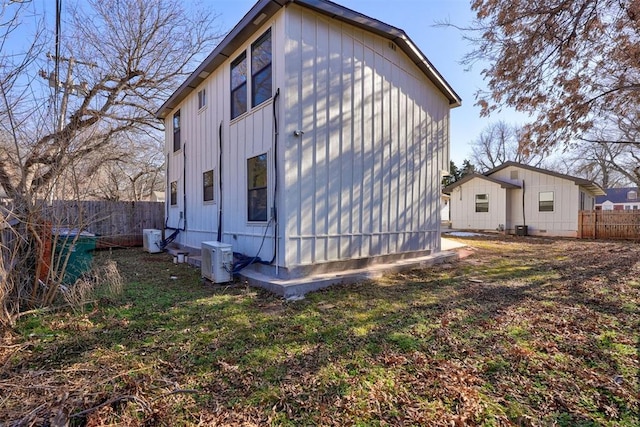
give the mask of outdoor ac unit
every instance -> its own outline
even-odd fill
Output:
[[[143,229],[143,249],[150,253],[158,253],[162,252],[160,244],[162,240],[162,234],[161,230],[155,229]]]
[[[201,275],[214,283],[223,283],[231,281],[231,271],[233,267],[233,258],[232,245],[215,241],[207,241],[201,243]]]

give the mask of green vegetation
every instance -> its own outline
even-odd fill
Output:
[[[173,265],[167,255],[149,255],[137,249],[98,253],[96,262],[115,261],[125,281],[121,294],[101,293],[82,310],[29,313],[21,318],[15,331],[5,334],[0,349],[0,419],[40,426],[63,413],[73,425],[318,425],[588,425],[633,426],[640,424],[638,389],[640,326],[639,248],[631,244],[541,239],[466,239],[474,255],[451,264],[387,276],[377,281],[337,287],[308,295],[304,301],[288,302],[239,282],[226,287],[201,281],[198,270],[182,264]]]

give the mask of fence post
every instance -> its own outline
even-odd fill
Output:
[[[583,235],[583,223],[584,211],[579,211],[578,226],[578,236],[576,236],[580,239],[582,239]]]

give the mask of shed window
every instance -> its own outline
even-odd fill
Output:
[[[554,212],[554,192],[539,192],[539,212]]]
[[[627,195],[628,200],[635,200],[639,197],[637,197],[637,192],[633,190],[632,190],[628,192]]]
[[[203,173],[203,201],[214,201],[214,170],[210,170]]]
[[[206,89],[203,89],[198,92],[198,109],[201,109],[206,106]]]
[[[247,162],[248,182],[248,221],[267,221],[267,157],[266,153],[255,157],[249,158]]]
[[[510,179],[515,180],[519,179],[518,178],[518,170],[511,170],[510,173]]]
[[[489,206],[488,195],[486,194],[476,194],[475,199],[475,212],[489,212]]]
[[[180,133],[180,110],[178,110],[173,116],[173,151],[175,152],[179,150],[180,150],[181,146]]]
[[[272,70],[271,72],[272,56],[271,30],[269,30],[259,38],[256,42],[252,44],[251,51],[252,92],[252,108],[271,98],[272,92]]]
[[[178,188],[177,181],[174,181],[170,183],[170,205],[172,206],[176,206],[177,204],[177,190]]]
[[[237,117],[247,111],[247,67],[246,52],[243,52],[239,57],[232,62],[231,67],[231,119]]]

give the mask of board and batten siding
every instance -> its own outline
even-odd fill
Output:
[[[500,225],[506,226],[507,218],[506,210],[507,196],[508,191],[499,184],[479,178],[475,178],[455,188],[451,193],[450,212],[452,228],[475,230],[484,230],[495,231],[499,229]],[[488,212],[475,212],[476,195],[486,194],[488,198]]]
[[[517,189],[511,190],[511,198],[516,203],[511,203],[509,212],[510,222],[507,227],[512,232],[516,225],[527,224],[529,234],[573,237],[577,237],[579,204],[580,198],[580,187],[570,180],[531,170],[509,166],[491,175],[491,177],[506,182],[521,185],[524,179],[524,199],[525,215],[523,219],[523,189]],[[539,212],[539,192],[554,192],[554,212]],[[517,179],[511,179],[511,171],[517,171]]]
[[[273,137],[272,100],[268,100],[252,109],[249,101],[247,112],[232,120],[230,109],[230,63],[268,29],[272,29],[273,56],[272,67],[274,78],[273,87],[275,92],[278,81],[282,81],[277,46],[282,37],[283,29],[278,30],[277,22],[285,14],[281,11],[271,20],[265,22],[251,38],[186,97],[179,107],[171,112],[165,119],[166,135],[165,147],[168,160],[168,183],[178,180],[178,204],[174,207],[169,206],[170,191],[167,187],[168,227],[183,228],[184,223],[180,219],[180,214],[185,212],[183,197],[183,172],[186,179],[186,230],[182,230],[178,236],[176,242],[187,247],[200,248],[202,241],[217,240],[219,209],[223,209],[222,226],[222,241],[233,244],[232,250],[254,256],[265,234],[266,223],[247,223],[247,159],[266,152],[268,157],[269,207],[272,203],[273,183]],[[183,146],[178,152],[173,152],[173,142],[172,116],[179,108],[181,112],[181,139]],[[214,169],[214,201],[203,202],[203,172]],[[273,253],[273,235],[268,230],[260,257],[271,260]],[[220,161],[220,125],[222,125],[222,172],[223,188],[221,192],[219,175]],[[198,91],[206,90],[206,106],[198,110]],[[187,167],[182,171],[185,158]]]
[[[178,205],[174,207],[169,206],[167,227],[182,228],[186,219],[186,230],[181,231],[177,240],[182,245],[199,248],[202,241],[215,239],[218,221],[219,185],[218,169],[219,157],[219,146],[218,129],[225,110],[224,100],[215,94],[224,93],[224,80],[219,72],[209,77],[189,96],[180,104],[181,126],[181,149],[173,153],[173,115],[177,109],[164,119],[168,130],[166,143],[168,158],[168,182],[178,181]],[[203,172],[214,169],[214,200],[205,202],[203,198]],[[206,104],[202,109],[198,109],[198,92],[203,89],[206,91]],[[167,188],[166,204],[170,204],[170,189]],[[186,199],[183,195],[183,179],[186,180]],[[182,166],[186,160],[186,169]],[[182,214],[184,219],[179,219]]]
[[[291,4],[286,13],[285,82],[284,88],[285,118],[280,140],[286,147],[284,162],[285,186],[283,203],[286,214],[286,265],[293,266],[424,250],[439,251],[440,191],[441,170],[448,170],[449,112],[448,100],[404,54],[383,38]],[[293,135],[296,130],[304,132],[299,136]]]

